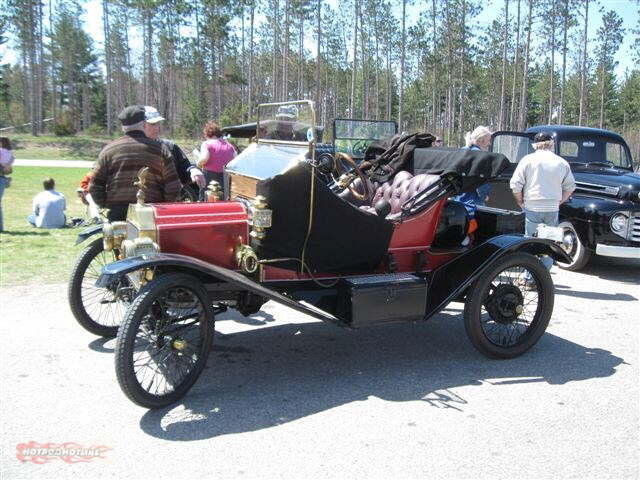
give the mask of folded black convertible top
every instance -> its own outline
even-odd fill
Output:
[[[499,153],[488,152],[479,150],[450,149],[432,147],[430,148],[419,148],[414,151],[413,166],[413,174],[425,173],[441,175],[451,173],[467,176],[478,177],[484,179],[491,179],[496,177],[510,165],[507,157]]]

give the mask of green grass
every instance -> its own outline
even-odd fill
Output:
[[[49,135],[34,136],[26,134],[15,134],[10,136],[15,157],[19,159],[60,160],[85,160],[92,161],[97,159],[99,153],[106,144],[116,137],[79,135],[66,137],[60,137]],[[200,145],[199,141],[190,139],[174,139],[183,149],[187,153],[195,147]]]
[[[5,191],[2,201],[5,232],[0,233],[0,286],[8,286],[44,283],[66,283],[77,255],[85,245],[74,246],[76,236],[82,230],[78,228],[52,229],[37,229],[28,224],[26,218],[32,211],[32,199],[42,189],[42,180],[49,175],[56,181],[56,190],[64,194],[67,202],[67,219],[85,216],[85,209],[76,195],[76,190],[81,180],[88,170],[83,168],[62,168],[14,167],[12,185]]]
[[[67,160],[95,160],[101,150],[112,138],[106,137],[75,136],[65,137],[60,137],[43,135],[37,137],[29,135],[19,134],[10,137],[13,147],[15,157],[19,159],[44,159]]]

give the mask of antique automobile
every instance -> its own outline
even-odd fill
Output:
[[[227,201],[186,204],[146,204],[141,189],[138,203],[130,206],[126,225],[104,241],[117,243],[122,259],[103,267],[95,286],[123,295],[129,304],[116,340],[115,363],[118,382],[126,396],[141,407],[158,408],[177,402],[192,387],[205,366],[212,345],[215,317],[230,307],[249,316],[271,300],[325,322],[350,329],[429,319],[453,301],[464,301],[464,323],[472,345],[488,357],[509,358],[519,356],[536,344],[546,329],[553,311],[554,291],[551,277],[536,255],[546,254],[564,262],[569,260],[560,247],[550,240],[512,235],[475,235],[463,206],[448,197],[494,178],[509,164],[501,154],[465,151],[443,153],[427,148],[416,150],[413,157],[381,183],[374,182],[376,169],[367,174],[356,167],[330,185],[318,179],[315,157],[314,113],[312,101],[290,102],[305,112],[311,125],[307,141],[271,139],[260,136],[228,165],[225,174],[231,194]],[[281,104],[260,105],[258,123],[271,119]]]
[[[633,165],[630,150],[622,136],[610,131],[583,127],[561,126],[534,126],[523,133],[513,132],[496,132],[493,136],[492,151],[504,153],[512,162],[493,183],[488,205],[512,211],[519,211],[509,187],[509,181],[517,163],[524,155],[533,152],[532,141],[535,134],[543,130],[551,132],[555,140],[555,152],[569,162],[576,181],[577,188],[569,200],[560,206],[560,226],[564,231],[562,246],[571,258],[570,262],[558,264],[563,268],[576,271],[585,267],[592,255],[626,258],[640,258],[640,175],[633,173]]]

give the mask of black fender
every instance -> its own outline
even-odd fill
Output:
[[[558,244],[550,240],[527,237],[520,235],[501,235],[492,238],[462,254],[433,271],[429,279],[429,289],[427,295],[426,318],[438,312],[467,288],[487,269],[492,262],[506,254],[518,251],[523,251],[535,255],[549,255],[555,260],[570,264],[571,260]]]
[[[248,291],[272,300],[318,319],[330,322],[340,326],[346,326],[341,320],[327,312],[310,305],[298,302],[274,290],[270,289],[238,272],[199,260],[189,256],[164,253],[127,258],[104,266],[101,273],[96,282],[96,287],[105,288],[118,281],[124,275],[143,268],[163,268],[167,267],[197,276],[206,280],[227,282],[241,291]]]
[[[84,229],[78,235],[75,244],[76,246],[92,236],[102,232],[102,224],[97,224]]]

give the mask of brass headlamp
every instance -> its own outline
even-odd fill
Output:
[[[218,181],[212,180],[208,185],[206,192],[207,198],[207,202],[216,202],[222,200],[222,189]]]
[[[266,234],[265,230],[271,227],[272,223],[272,210],[267,208],[266,198],[262,195],[258,195],[253,202],[250,208],[251,216],[250,224],[252,227],[250,234],[251,237],[258,240],[265,238]]]
[[[108,222],[104,223],[102,228],[103,234],[103,243],[105,251],[111,251],[114,249],[120,249],[123,241],[126,237],[127,231],[127,223],[122,221],[116,221],[110,223]]]

